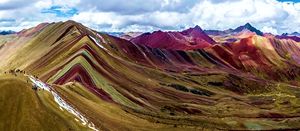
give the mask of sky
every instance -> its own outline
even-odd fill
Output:
[[[70,20],[74,20],[98,31],[116,32],[140,31],[145,32],[157,30],[181,30],[198,25],[204,29],[210,29],[225,30],[231,28],[235,28],[246,23],[250,23],[255,27],[266,33],[280,34],[285,33],[300,32],[300,0],[25,0],[0,0],[0,30],[11,30],[18,31],[35,26],[40,23],[47,22],[54,22]]]

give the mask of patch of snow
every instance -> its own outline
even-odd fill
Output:
[[[97,129],[96,129],[94,124],[93,123],[89,123],[88,126],[89,128],[95,130],[99,130]]]
[[[100,35],[101,34],[96,33],[96,34],[100,39],[104,44],[105,42],[104,38]]]
[[[40,81],[37,81],[33,76],[29,76],[29,79],[37,86],[41,88],[50,92],[51,90],[46,84]]]
[[[105,50],[107,49],[99,43],[98,42],[95,38],[89,35],[90,38],[101,48]]]
[[[78,119],[75,118],[76,121],[78,121],[80,120],[82,125],[88,125],[89,128],[93,130],[98,131],[93,123],[88,121],[88,119],[84,117],[81,113],[74,108],[59,96],[52,88],[52,87],[35,78],[32,76],[28,76],[31,81],[37,86],[49,92],[53,95],[55,101],[59,106],[59,107],[62,111],[63,109],[67,110],[70,113],[76,116]]]

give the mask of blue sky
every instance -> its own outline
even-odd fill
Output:
[[[71,17],[77,14],[78,14],[78,10],[75,8],[70,8],[64,9],[64,7],[60,6],[52,6],[49,8],[42,9],[41,13],[46,14],[54,14],[58,17]]]
[[[197,25],[205,29],[216,29],[223,30],[236,27],[244,24],[248,22],[264,32],[270,32],[276,34],[288,32],[300,31],[300,0],[212,0],[147,0],[147,3],[143,0],[131,0],[127,2],[123,0],[37,0],[0,0],[0,30],[13,30],[17,31],[34,26],[43,22],[54,22],[59,21],[74,20],[99,31],[110,31],[114,32],[139,31],[168,30],[179,30]]]

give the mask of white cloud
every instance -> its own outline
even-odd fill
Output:
[[[40,1],[34,0],[30,0],[28,1],[24,1],[28,3],[28,5],[26,6],[16,6],[15,8],[4,10],[0,10],[0,30],[10,30],[19,31],[23,29],[32,27],[38,25],[39,23],[46,22],[59,21],[63,21],[68,19],[70,18],[62,18],[58,17],[54,14],[45,14],[40,12],[44,9],[49,8],[54,5],[65,7],[69,5],[66,4],[61,2],[55,2],[58,0],[46,0]],[[8,20],[6,19],[13,20],[3,26],[1,24],[1,19]],[[10,1],[7,1],[6,4],[10,5],[15,4],[16,1],[23,1],[21,0],[14,0]]]
[[[139,13],[129,11],[124,14],[123,9],[119,9],[115,8],[115,4],[111,5],[103,3],[107,9],[98,9],[96,4],[87,11],[80,13],[72,19],[89,24],[99,24],[100,29],[103,24],[109,31],[108,25],[111,25],[112,29],[117,30],[132,29],[126,27],[139,27],[150,26],[154,27],[153,29],[159,28],[164,29],[179,29],[190,26],[199,25],[205,29],[217,29],[224,30],[230,28],[234,28],[249,22],[259,29],[263,29],[266,30],[273,27],[273,32],[282,33],[287,32],[300,31],[300,4],[296,3],[280,2],[273,0],[205,0],[194,2],[193,6],[189,6],[190,10],[184,12],[172,10],[171,5],[178,5],[173,3],[179,3],[188,7],[185,3],[190,3],[186,0],[183,4],[181,0],[177,0],[170,1],[166,0],[159,5],[155,4],[152,4],[153,8],[157,8],[159,11],[153,11],[150,9],[146,12],[142,11]],[[131,1],[129,5],[120,5],[126,8],[134,8],[136,5],[144,8],[151,8],[142,4],[132,5]],[[88,16],[82,16],[88,14],[94,17],[92,21]],[[166,10],[160,9],[165,5],[170,10],[164,9]],[[119,0],[110,0],[113,2],[119,2]],[[139,8],[135,8],[134,11],[140,10]],[[157,1],[153,0],[151,2],[157,3]],[[138,29],[144,29],[143,27]]]
[[[89,11],[94,10],[92,11],[107,12],[116,12],[120,14],[140,14],[149,12],[162,11],[168,11],[175,12],[173,11],[180,12],[188,12],[190,8],[192,8],[194,4],[198,2],[199,0],[146,0],[148,1],[140,0],[132,0],[128,1],[120,0],[81,0],[76,7],[82,11]]]
[[[146,31],[141,29],[152,29],[149,31],[160,29],[171,29],[180,25],[181,22],[183,27],[184,23],[183,21],[185,21],[184,17],[187,17],[183,14],[182,14],[175,12],[157,12],[141,14],[131,15],[123,15],[112,12],[100,12],[96,13],[92,12],[83,12],[76,15],[74,16],[70,19],[83,23],[88,26],[102,31],[109,31],[111,30],[116,31],[120,30],[125,31],[135,30],[140,31]],[[126,30],[126,29],[130,29],[131,30]],[[136,29],[133,28],[136,27]]]
[[[274,28],[265,26],[260,30],[263,32],[267,33],[278,34],[278,31]]]
[[[193,17],[193,24],[197,24],[201,25],[206,28],[217,29],[223,29],[235,27],[249,22],[256,26],[260,28],[264,26],[268,22],[273,20],[277,21],[281,21],[285,19],[288,15],[285,10],[279,7],[281,3],[270,0],[244,0],[232,2],[228,1],[215,4],[209,1],[205,1],[195,6],[192,10],[191,16]]]
[[[56,21],[71,19],[75,20],[100,31],[149,31],[161,29],[168,30],[176,30],[192,26],[199,25],[205,29],[217,29],[224,30],[230,28],[234,28],[249,22],[254,26],[263,31],[277,33],[300,31],[300,3],[283,2],[279,2],[275,0],[150,0],[146,1],[138,0],[133,0],[129,2],[126,2],[122,0],[111,0],[107,1],[101,0],[97,1],[93,0],[71,0],[67,1],[63,0],[45,0],[41,1],[31,0],[29,5],[25,4],[8,9],[0,10],[0,30],[8,28],[9,23],[11,28],[17,29],[15,28],[21,29],[25,27],[23,23],[27,23],[26,27],[35,25],[36,23]],[[54,14],[42,14],[41,10],[49,8],[54,5],[62,7],[64,9],[75,8],[79,10],[78,14],[70,17],[58,17]],[[19,0],[6,1],[0,1],[8,5],[13,5],[14,2]],[[7,20],[12,18],[16,21],[4,21],[1,25],[1,20]]]

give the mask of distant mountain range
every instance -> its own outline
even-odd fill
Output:
[[[300,36],[300,33],[296,32],[291,33],[290,34],[288,33],[283,33],[282,36]]]
[[[7,35],[16,33],[16,32],[9,30],[7,31],[0,31],[0,35]]]
[[[104,33],[114,36],[119,37],[125,34],[123,33],[125,32],[101,32]]]
[[[256,33],[258,35],[262,36],[263,34],[264,33],[254,27],[249,23],[246,23],[245,25],[237,27],[236,29],[229,29],[224,31],[214,30],[205,30],[203,31],[209,35],[218,35],[233,34],[238,33],[244,30],[246,30]]]
[[[297,42],[300,42],[300,37],[297,35],[277,35],[276,38],[281,39],[288,39],[293,40]]]
[[[296,32],[294,32],[289,35],[300,36],[300,33]]]
[[[146,45],[150,47],[156,48],[160,48],[180,50],[186,50],[204,48],[218,42],[224,43],[225,42],[231,43],[241,39],[249,37],[254,35],[264,36],[264,33],[254,27],[250,23],[246,23],[245,25],[238,27],[234,29],[230,29],[222,31],[218,30],[203,30],[198,26],[182,31],[155,31],[151,33],[147,33],[141,34],[142,33],[137,33],[136,37],[131,37],[125,34],[121,35],[121,37],[130,40],[134,43]],[[300,41],[299,33],[295,32],[290,34],[276,35],[276,38],[281,39],[289,39],[298,42]]]
[[[152,33],[145,33],[134,38],[130,40],[131,42],[142,45],[146,45],[153,48],[162,48],[167,49],[182,50],[199,49],[207,47],[216,43],[214,40],[207,35],[205,33],[199,26],[194,26],[196,27],[192,28],[179,32],[178,31],[174,32],[169,31],[169,32],[160,31],[156,31]]]

